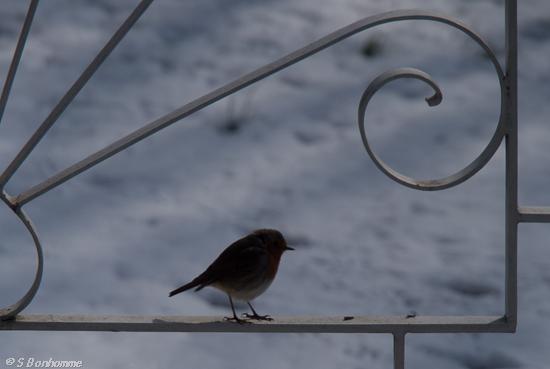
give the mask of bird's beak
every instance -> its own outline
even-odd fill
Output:
[[[296,250],[294,248],[287,246],[286,246],[284,250]]]

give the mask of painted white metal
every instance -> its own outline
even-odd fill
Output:
[[[35,241],[38,258],[38,266],[35,279],[30,289],[19,301],[7,308],[0,309],[0,330],[98,331],[153,332],[219,332],[308,333],[385,333],[394,335],[394,369],[405,368],[405,337],[407,333],[515,333],[517,322],[517,227],[520,222],[550,222],[550,207],[518,206],[518,193],[517,28],[517,0],[505,0],[505,28],[505,69],[501,67],[495,55],[479,35],[457,19],[433,11],[417,10],[403,10],[388,12],[365,18],[349,25],[254,71],[154,121],[17,196],[9,196],[3,188],[46,133],[103,62],[154,0],[142,0],[128,18],[65,95],[42,124],[0,176],[0,197],[23,222]],[[380,161],[369,145],[364,128],[364,114],[371,96],[385,83],[398,78],[417,78],[431,86],[436,94],[426,100],[430,106],[437,105],[442,97],[436,82],[424,72],[409,68],[404,68],[383,73],[368,86],[359,105],[359,128],[366,150],[378,167],[388,176],[399,183],[417,190],[443,190],[461,183],[477,173],[492,157],[503,141],[506,148],[506,212],[505,299],[504,316],[422,317],[275,317],[274,321],[243,325],[225,321],[220,317],[59,315],[33,314],[19,314],[31,302],[39,287],[43,268],[42,250],[36,229],[21,207],[50,190],[132,145],[215,102],[306,58],[350,36],[381,24],[405,20],[418,20],[439,22],[458,29],[475,41],[485,52],[494,65],[501,89],[501,115],[494,135],[481,155],[465,168],[449,177],[430,181],[423,181],[401,175]],[[39,0],[31,0],[30,5],[0,99],[0,121],[2,116]]]
[[[385,317],[368,316],[346,317],[274,317],[274,321],[259,321],[252,324],[240,324],[226,321],[220,316],[146,316],[124,315],[120,316],[112,315],[58,315],[36,314],[21,314],[11,320],[2,322],[0,330],[44,330],[77,331],[114,331],[137,332],[237,332],[260,333],[388,333],[402,336],[407,333],[496,333],[513,332],[514,327],[509,325],[502,317],[494,316],[454,316],[435,317],[431,316],[410,318],[393,316]]]
[[[467,26],[458,20],[445,14],[432,11],[416,10],[400,10],[387,12],[365,18],[338,30],[316,41],[223,86],[173,111],[126,136],[44,181],[25,192],[12,198],[14,206],[22,206],[30,201],[136,143],[219,100],[286,68],[335,44],[353,35],[376,26],[393,22],[411,20],[420,20],[440,22],[458,29],[470,37],[480,45],[494,65],[500,84],[504,82],[504,74],[495,55],[483,39]],[[495,136],[479,158],[461,172],[449,179],[444,179],[442,184],[437,185],[432,183],[425,188],[420,180],[420,185],[411,187],[421,189],[438,189],[447,188],[462,182],[483,167],[497,149],[502,137],[498,127]],[[3,186],[53,124],[60,114],[54,114],[56,108],[33,136],[6,170],[0,177],[0,186]],[[58,105],[64,108],[75,97],[68,92]],[[75,85],[79,84],[79,89],[75,89],[75,96],[81,87],[79,81],[88,81],[81,76]],[[96,59],[104,60],[109,54],[102,55],[103,49]],[[85,72],[99,62],[92,63]],[[103,50],[112,50],[107,44]],[[506,95],[502,89],[502,96]]]

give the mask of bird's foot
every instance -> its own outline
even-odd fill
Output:
[[[232,317],[224,317],[223,321],[234,321],[242,325],[243,324],[252,324],[252,322],[246,320],[240,319],[236,316]]]
[[[269,315],[267,315],[261,316],[255,313],[252,315],[251,315],[247,313],[243,313],[242,315],[241,313],[241,317],[244,317],[249,319],[260,320],[273,321],[274,319]]]

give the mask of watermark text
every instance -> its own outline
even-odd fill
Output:
[[[19,359],[11,358],[6,359],[6,363],[9,367],[13,365],[18,368],[24,367],[27,368],[79,368],[83,366],[82,361],[53,360],[51,357],[49,360],[36,360],[33,358],[17,358]]]

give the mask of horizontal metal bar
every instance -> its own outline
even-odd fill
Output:
[[[527,222],[550,223],[550,207],[534,206],[522,206],[518,208],[520,216],[520,222]]]
[[[112,331],[135,332],[237,332],[260,333],[389,333],[402,335],[408,333],[513,333],[516,329],[505,321],[505,317],[493,316],[464,316],[386,317],[368,316],[346,317],[342,316],[326,317],[274,317],[274,321],[263,321],[250,324],[240,324],[228,321],[219,316],[151,316],[129,315],[65,315],[25,314],[18,315],[13,319],[0,322],[0,330],[67,331]]]

